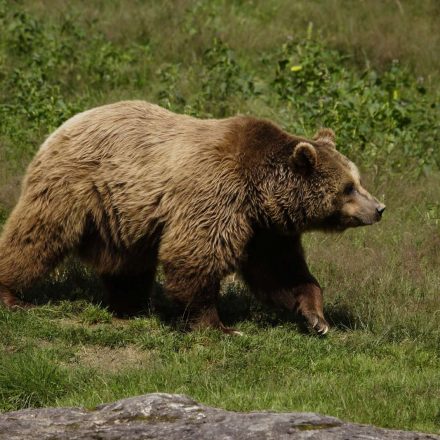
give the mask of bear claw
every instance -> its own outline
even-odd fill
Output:
[[[325,319],[320,317],[316,315],[312,315],[310,316],[305,316],[309,324],[309,328],[318,334],[318,335],[323,336],[327,334],[329,330],[330,326],[329,325],[325,320]]]
[[[318,331],[317,329],[318,334],[324,335],[328,332],[329,328],[330,327],[326,326],[322,328],[321,327]]]
[[[34,305],[18,299],[8,291],[3,291],[5,290],[0,287],[0,305],[2,305],[6,308],[10,310],[20,310],[29,309],[33,307],[34,307]]]
[[[220,328],[220,329],[224,334],[238,336],[244,336],[244,333],[233,328],[226,327],[222,325]]]
[[[328,333],[329,328],[328,324],[321,322],[317,322],[319,323],[312,328],[316,331],[318,335],[323,336]]]
[[[14,310],[28,310],[36,307],[32,304],[27,302],[21,301],[17,301],[16,303],[9,306],[8,307],[9,309]]]

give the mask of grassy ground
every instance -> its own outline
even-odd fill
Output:
[[[440,344],[439,313],[440,213],[438,47],[440,33],[438,4],[434,1],[376,1],[355,3],[341,0],[287,2],[166,1],[147,5],[142,2],[93,2],[29,1],[13,3],[0,1],[0,81],[0,214],[3,220],[15,202],[24,168],[45,136],[70,115],[95,105],[125,98],[145,98],[178,111],[201,116],[223,116],[243,112],[271,118],[293,132],[309,135],[320,125],[329,125],[337,131],[340,148],[365,169],[369,188],[388,204],[383,222],[375,226],[338,235],[311,234],[304,239],[312,269],[325,288],[326,313],[334,328],[325,340],[307,335],[290,315],[260,306],[239,282],[225,283],[220,310],[225,321],[245,332],[244,338],[228,338],[215,332],[181,333],[171,306],[162,297],[159,285],[149,315],[129,320],[116,320],[100,305],[101,286],[86,269],[71,261],[24,294],[43,305],[31,311],[12,313],[0,308],[0,411],[33,406],[58,405],[92,405],[122,397],[154,391],[186,393],[202,402],[236,410],[272,409],[317,411],[354,421],[396,428],[440,432]]]

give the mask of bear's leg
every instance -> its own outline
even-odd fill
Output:
[[[311,327],[321,334],[327,333],[329,326],[324,317],[322,291],[317,281],[310,272],[305,261],[300,236],[286,236],[272,232],[262,230],[257,232],[248,245],[246,251],[246,258],[241,267],[242,276],[253,292],[262,299],[277,305],[281,305],[289,310],[296,311],[303,316]]]
[[[144,272],[136,273],[102,274],[101,278],[106,289],[109,309],[117,316],[121,317],[134,316],[147,308],[149,295],[153,285],[155,274],[155,270],[145,270]]]
[[[62,203],[47,203],[43,200],[22,196],[5,225],[0,240],[0,302],[10,308],[27,306],[16,298],[15,293],[20,290],[26,288],[49,272],[79,240],[83,225],[81,214],[81,210],[72,210],[68,212]]]
[[[241,333],[235,329],[224,326],[220,319],[218,312],[216,303],[218,298],[220,287],[220,277],[208,273],[200,267],[195,270],[186,267],[178,268],[174,264],[164,263],[163,265],[166,282],[165,283],[165,289],[168,296],[185,307],[184,316],[185,321],[189,328],[193,330],[207,328],[212,328],[217,329],[226,334],[233,334],[240,335]],[[207,275],[203,275],[204,271]]]

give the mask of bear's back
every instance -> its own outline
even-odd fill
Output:
[[[24,183],[24,189],[30,194],[43,193],[55,195],[66,204],[66,210],[73,204],[79,204],[85,212],[103,210],[107,213],[117,211],[120,218],[120,227],[127,242],[133,242],[159,218],[164,220],[171,217],[178,206],[205,203],[218,191],[219,182],[223,184],[237,180],[230,177],[236,170],[233,154],[224,146],[234,118],[221,120],[202,120],[188,116],[175,114],[158,106],[141,101],[126,101],[95,108],[77,115],[67,121],[46,140],[29,167]]]
[[[161,162],[171,165],[176,161],[182,164],[191,158],[201,159],[204,154],[214,155],[220,151],[219,146],[224,144],[226,135],[234,118],[220,120],[210,119],[204,120],[174,113],[158,106],[144,101],[123,101],[88,110],[72,117],[51,134],[39,149],[34,161],[49,166],[58,166],[62,163],[78,164],[114,160],[123,161],[127,159],[140,164],[156,155]]]

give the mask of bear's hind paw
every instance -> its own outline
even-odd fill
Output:
[[[32,304],[27,302],[22,301],[14,297],[7,297],[6,299],[2,297],[0,297],[0,305],[3,305],[6,309],[13,310],[27,310],[35,307],[36,306]]]

